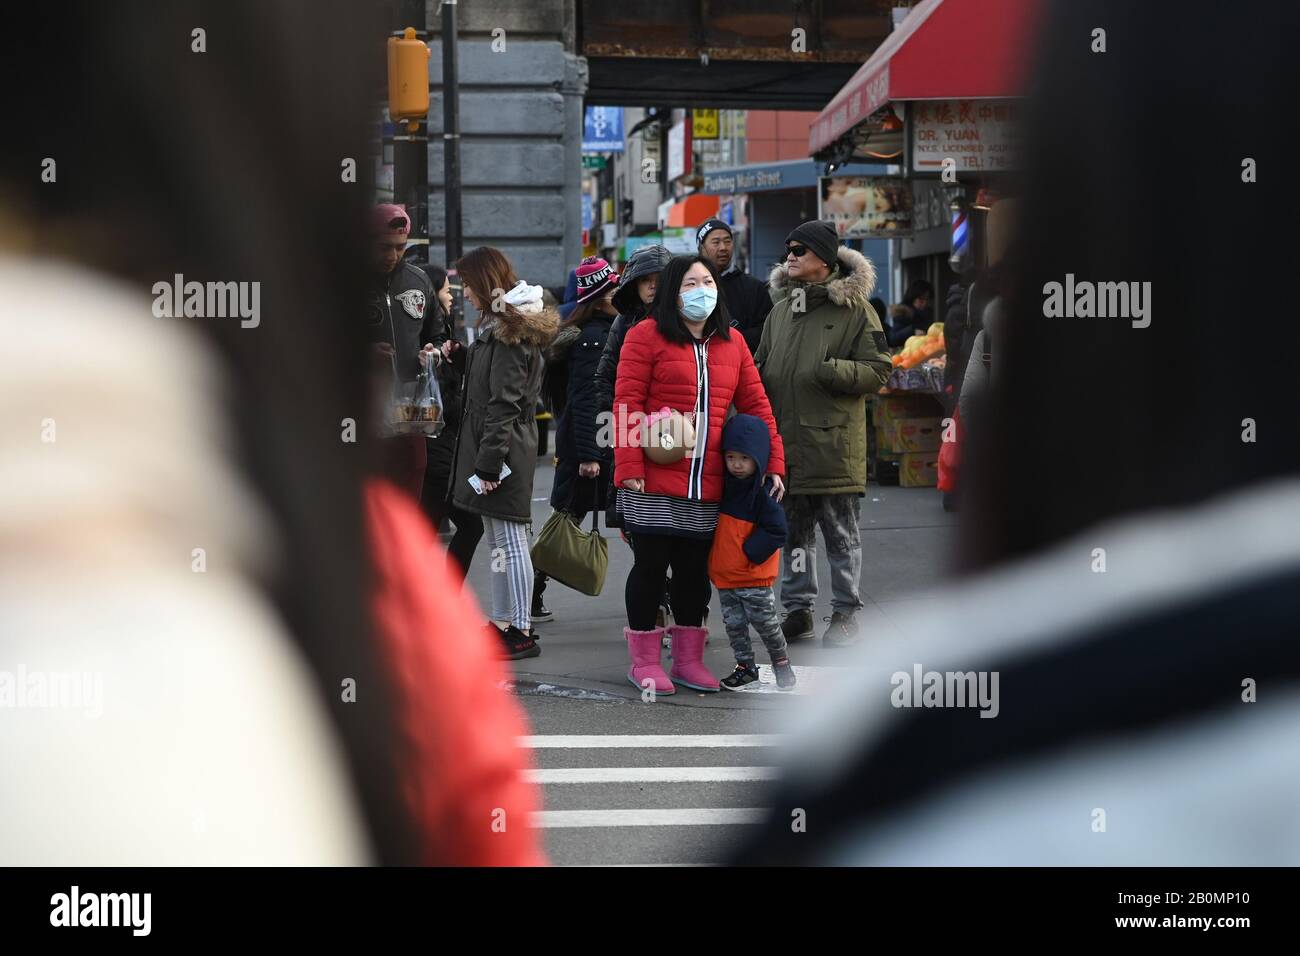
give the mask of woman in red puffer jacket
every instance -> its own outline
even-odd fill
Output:
[[[675,693],[674,682],[700,691],[718,691],[720,685],[701,661],[707,632],[702,625],[711,594],[708,572],[709,545],[716,527],[723,482],[722,429],[730,406],[765,421],[773,443],[768,473],[773,476],[773,498],[784,495],[784,449],[761,380],[743,338],[729,330],[729,318],[717,294],[718,276],[713,266],[698,256],[678,256],[665,266],[648,319],[629,329],[620,355],[615,388],[615,473],[625,530],[633,537],[635,562],[626,584],[628,627],[624,629],[631,659],[630,682],[661,694]],[[646,427],[647,417],[659,418],[666,409],[680,414],[694,427],[695,446],[676,462],[656,464],[643,445],[659,430]],[[654,626],[669,567],[673,574],[669,586],[675,624],[668,628],[673,664],[670,676],[660,666],[663,630]]]

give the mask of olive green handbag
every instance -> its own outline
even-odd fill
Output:
[[[598,531],[599,508],[592,507],[592,531],[585,532],[569,509],[572,502],[572,495],[569,504],[553,512],[538,535],[531,549],[531,557],[534,569],[563,584],[587,595],[596,596],[601,593],[608,568],[608,544]]]

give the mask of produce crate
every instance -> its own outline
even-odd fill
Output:
[[[913,418],[892,420],[884,429],[889,440],[889,450],[902,453],[936,451],[940,448],[942,435],[942,419],[937,418]]]
[[[933,487],[937,485],[938,451],[926,451],[924,452],[911,452],[903,454],[900,459],[899,472],[899,484],[903,487]]]
[[[898,392],[885,395],[876,395],[873,400],[873,424],[880,426],[886,425],[895,420],[937,417],[942,415],[942,406],[937,395],[926,393],[921,394]]]

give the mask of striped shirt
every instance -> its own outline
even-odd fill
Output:
[[[624,529],[631,533],[661,534],[708,539],[712,538],[718,522],[719,503],[668,495],[650,494],[619,488],[617,497],[618,507],[623,515]]]

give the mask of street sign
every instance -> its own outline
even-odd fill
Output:
[[[607,164],[607,158],[602,155],[582,155],[582,164],[584,169],[599,171],[604,169]]]
[[[719,135],[719,111],[715,109],[694,109],[692,113],[694,139],[717,139]]]
[[[623,111],[622,107],[589,106],[585,109],[582,152],[620,152],[624,151]]]
[[[1021,105],[1018,101],[998,100],[950,100],[917,102],[911,106],[913,170],[919,172],[943,173],[945,159],[955,172],[981,172],[1013,170],[1017,168],[1019,133],[1018,117]]]
[[[693,158],[691,149],[693,140],[691,127],[687,125],[686,121],[682,120],[674,124],[669,131],[667,141],[668,152],[667,161],[667,176],[671,181],[691,172]]]
[[[585,231],[592,228],[593,220],[593,213],[592,198],[589,193],[581,193],[581,205],[582,227]]]

